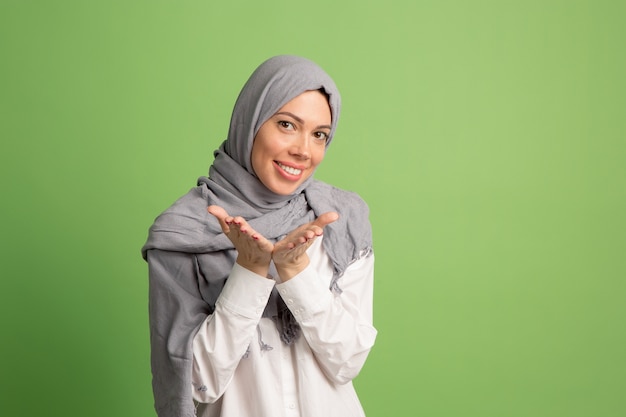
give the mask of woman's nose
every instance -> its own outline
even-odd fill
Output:
[[[306,134],[301,134],[295,141],[290,149],[290,153],[295,156],[297,156],[303,159],[309,159],[311,155],[310,154],[310,143]]]

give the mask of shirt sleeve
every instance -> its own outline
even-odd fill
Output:
[[[192,381],[194,388],[194,399],[199,402],[212,403],[221,397],[230,383],[236,368],[247,349],[256,329],[276,281],[265,278],[250,271],[235,263],[228,279],[216,302],[215,311],[207,317],[196,334],[193,341],[193,352]]]
[[[373,291],[374,257],[372,253],[351,264],[340,278],[338,283],[342,291],[339,295],[329,290],[329,281],[320,276],[319,257],[312,258],[311,264],[300,273],[286,282],[276,285],[279,292],[301,327],[302,333],[326,375],[337,384],[345,384],[358,375],[375,340],[377,332],[373,325]],[[326,256],[321,257],[327,260]]]

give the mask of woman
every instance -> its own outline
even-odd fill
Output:
[[[321,161],[336,129],[340,106],[340,96],[332,79],[313,62],[296,56],[276,56],[259,65],[243,88],[234,107],[227,139],[217,151],[208,176],[156,219],[142,252],[149,264],[151,352],[155,406],[159,416],[256,416],[347,417],[364,415],[351,382],[363,365],[377,334],[372,324],[373,254],[367,206],[358,196],[313,179],[313,173]]]

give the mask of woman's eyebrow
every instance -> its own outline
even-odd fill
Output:
[[[291,117],[299,123],[302,124],[304,124],[304,120],[292,113],[283,111],[284,112],[278,112],[274,115],[286,115]],[[317,129],[324,128],[331,129],[331,126],[329,125],[320,125],[316,127]]]
[[[304,120],[290,112],[278,112],[274,115],[287,115],[291,117],[301,124],[304,124]]]

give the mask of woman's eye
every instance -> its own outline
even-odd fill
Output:
[[[292,123],[288,121],[279,121],[278,123],[280,127],[284,128],[285,129],[293,129],[293,127],[294,127]]]
[[[314,137],[315,135],[315,138],[321,141],[325,141],[324,142],[328,140],[328,134],[324,132],[315,132]]]

